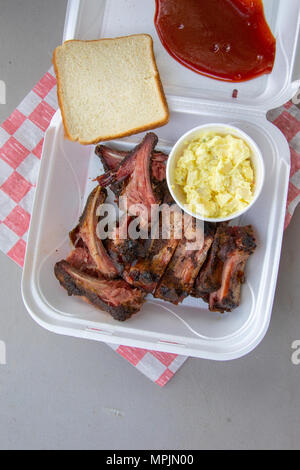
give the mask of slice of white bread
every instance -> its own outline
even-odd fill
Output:
[[[114,139],[151,129],[166,124],[169,119],[169,112],[155,60],[153,50],[153,42],[151,36],[144,34],[138,34],[114,39],[103,39],[91,41],[71,40],[56,48],[53,55],[53,62],[57,80],[57,86],[58,100],[62,115],[66,137],[73,141],[77,141],[83,144],[92,144],[101,141]]]

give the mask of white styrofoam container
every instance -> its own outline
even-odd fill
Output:
[[[248,82],[233,84],[217,81],[198,75],[182,66],[169,56],[159,41],[153,22],[155,2],[148,0],[69,0],[67,12],[64,39],[91,39],[147,32],[152,35],[158,65],[171,112],[170,123],[157,130],[160,149],[169,150],[179,137],[191,128],[210,122],[220,122],[237,126],[251,136],[260,148],[264,158],[266,173],[264,188],[258,201],[237,223],[255,225],[259,246],[247,264],[246,283],[243,287],[241,306],[231,313],[223,315],[209,312],[202,300],[187,298],[182,305],[176,306],[150,298],[140,312],[124,323],[116,322],[108,315],[74,297],[68,297],[52,273],[55,262],[65,257],[70,250],[68,233],[77,223],[87,196],[94,184],[91,180],[102,171],[98,159],[94,154],[94,146],[85,146],[65,140],[60,112],[56,113],[46,135],[27,248],[22,284],[22,292],[25,305],[32,316],[40,325],[54,332],[84,338],[217,360],[228,360],[240,357],[254,349],[263,338],[269,325],[276,284],[281,249],[290,167],[290,153],[286,139],[279,130],[266,119],[266,112],[284,103],[292,97],[300,83],[292,80],[299,26],[300,5],[298,0],[265,0],[265,10],[268,21],[277,40],[277,53],[273,73]],[[112,143],[127,150],[141,140],[141,134]],[[238,99],[232,99],[233,88],[238,88]]]

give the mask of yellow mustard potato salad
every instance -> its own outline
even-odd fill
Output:
[[[250,158],[251,152],[245,141],[231,135],[218,135],[214,133],[206,133],[188,145],[179,159],[175,171],[175,181],[183,190],[186,196],[186,201],[191,211],[200,215],[213,218],[222,218],[238,212],[249,205],[253,197],[254,183],[254,174]]]

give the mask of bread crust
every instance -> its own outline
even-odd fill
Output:
[[[148,126],[143,126],[132,129],[128,131],[106,136],[100,136],[92,140],[82,140],[79,138],[73,138],[68,129],[65,112],[63,104],[62,91],[62,87],[58,69],[56,57],[58,48],[59,49],[63,46],[61,45],[55,48],[52,60],[57,81],[57,95],[59,107],[61,111],[62,119],[64,127],[65,138],[74,142],[78,142],[83,145],[90,145],[98,143],[128,136],[154,129],[163,126],[169,122],[170,115],[168,106],[156,62],[154,52],[152,35],[146,34],[133,34],[133,35],[110,38],[104,38],[93,40],[76,40],[76,39],[65,41],[64,44],[72,42],[83,42],[87,43],[121,39],[137,37],[148,37],[150,40],[150,46],[152,63],[155,71],[155,81],[158,88],[159,96],[165,112],[166,117],[159,121],[152,123]]]

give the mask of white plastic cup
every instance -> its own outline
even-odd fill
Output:
[[[167,162],[167,168],[166,172],[168,188],[174,200],[182,210],[200,220],[211,222],[224,222],[240,216],[248,211],[254,205],[260,194],[263,186],[265,175],[265,168],[262,154],[259,148],[252,138],[243,131],[236,127],[230,125],[219,123],[210,123],[194,128],[183,135],[176,143],[172,149]],[[193,212],[188,209],[185,195],[181,187],[175,181],[175,171],[178,160],[182,155],[185,148],[193,141],[200,137],[205,132],[212,132],[221,135],[231,135],[243,139],[249,147],[251,152],[250,158],[252,166],[254,170],[255,180],[253,197],[248,206],[237,212],[233,213],[226,217],[221,218],[209,218]]]

